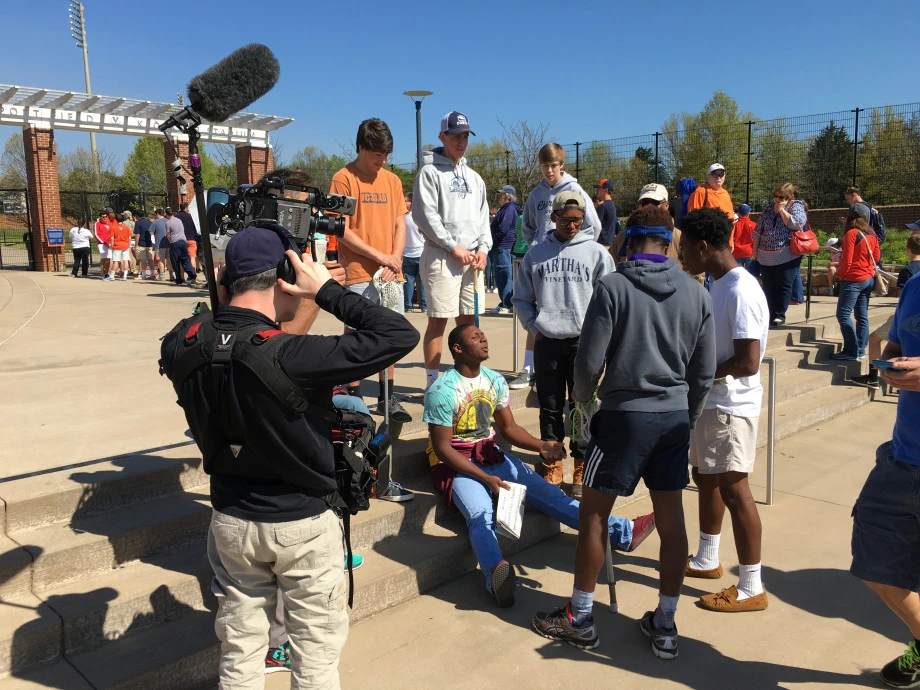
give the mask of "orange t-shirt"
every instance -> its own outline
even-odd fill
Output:
[[[729,192],[723,188],[716,190],[705,184],[697,187],[688,200],[687,207],[688,212],[704,207],[711,208],[718,208],[722,210],[730,220],[734,221],[734,207]],[[730,240],[730,248],[733,248],[733,236]]]
[[[756,226],[755,222],[751,220],[749,216],[742,216],[735,222],[732,235],[733,245],[732,255],[737,259],[745,259],[752,257],[753,245],[752,232]]]
[[[353,162],[335,174],[331,181],[330,192],[355,197],[357,201],[355,214],[349,219],[349,225],[361,240],[383,253],[393,254],[396,221],[407,213],[401,181],[395,174],[382,168],[373,179],[360,173]],[[380,266],[373,259],[353,251],[339,242],[339,263],[344,266],[346,273],[345,285],[371,281]]]
[[[112,248],[116,250],[126,250],[130,248],[130,242],[132,234],[130,229],[122,223],[111,223],[110,226],[112,230]]]

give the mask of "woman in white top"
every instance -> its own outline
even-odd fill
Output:
[[[74,258],[73,269],[71,275],[75,278],[77,277],[78,267],[82,265],[82,276],[87,278],[91,248],[90,243],[93,236],[86,226],[86,221],[82,220],[79,226],[72,227],[70,231],[70,238]]]

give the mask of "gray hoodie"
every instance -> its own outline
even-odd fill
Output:
[[[625,411],[658,412],[689,410],[691,426],[695,425],[708,395],[716,368],[714,328],[711,299],[703,287],[684,273],[674,259],[667,259],[663,264],[646,260],[628,261],[620,264],[617,272],[601,277],[587,311],[575,363],[573,397],[582,403],[589,400],[606,368],[598,394],[602,409]]]
[[[439,147],[431,151],[423,151],[423,165],[414,182],[412,216],[427,243],[449,252],[458,244],[466,250],[488,252],[492,245],[486,189],[481,177],[468,166],[464,157],[458,163],[442,155],[443,149]]]
[[[574,238],[563,244],[552,231],[542,242],[533,246],[524,257],[515,281],[512,297],[513,306],[524,327],[533,334],[541,333],[548,338],[572,338],[580,335],[585,314],[596,284],[601,277],[615,270],[613,260],[607,250],[581,229]]]
[[[542,241],[556,229],[551,217],[553,200],[557,194],[563,191],[578,192],[584,197],[586,206],[585,220],[580,232],[587,234],[591,238],[596,238],[600,236],[601,226],[592,198],[581,188],[574,177],[564,171],[561,179],[551,188],[543,178],[527,197],[524,207],[522,229],[525,240],[530,246]]]

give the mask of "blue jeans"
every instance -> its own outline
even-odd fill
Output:
[[[175,277],[175,282],[179,284],[183,283],[183,267],[186,271],[188,280],[195,281],[196,275],[188,251],[187,242],[184,240],[170,243],[170,257]]]
[[[418,285],[420,307],[424,313],[427,309],[427,303],[423,285],[419,275],[419,269],[420,257],[405,257],[404,255],[402,266],[403,273],[406,279],[403,285],[404,297],[404,310],[408,313],[411,309],[416,282]]]
[[[804,291],[803,282],[801,276],[801,271],[797,269],[794,278],[791,301],[798,302],[804,302]]]
[[[843,345],[842,354],[847,356],[858,357],[865,355],[868,342],[869,332],[868,301],[876,278],[872,277],[862,281],[849,281],[841,280],[836,314],[843,338]],[[857,325],[855,329],[851,319],[854,309]]]
[[[489,588],[492,572],[497,564],[503,560],[496,537],[493,498],[488,489],[479,481],[467,475],[458,474],[453,482],[452,499],[466,520],[471,544]],[[505,481],[520,483],[527,487],[526,505],[531,506],[571,528],[579,529],[579,501],[569,497],[559,488],[549,483],[512,454],[504,453],[506,461],[495,465],[484,465],[480,468],[487,474],[498,477]],[[627,519],[611,516],[607,523],[613,548],[627,549],[632,537],[632,522]]]
[[[493,249],[489,254],[491,261],[495,283],[497,289],[500,296],[500,305],[510,309],[513,307],[511,301],[513,284],[512,277],[512,262],[510,249]]]
[[[487,290],[491,289],[494,285],[493,265],[491,253],[487,253],[487,259],[486,266],[484,274],[484,286]]]
[[[786,319],[786,314],[792,294],[795,277],[798,273],[802,258],[797,257],[791,261],[775,266],[760,265],[760,272],[771,320],[778,320],[784,323]]]
[[[746,258],[736,258],[736,263],[741,267],[747,269],[745,270],[749,270],[752,263],[752,259],[750,257]]]
[[[359,412],[370,415],[370,411],[362,398],[355,396],[344,394],[337,394],[332,396],[332,403],[334,407],[338,409]]]

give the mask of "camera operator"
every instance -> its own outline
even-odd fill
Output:
[[[213,512],[208,541],[208,557],[215,574],[214,588],[219,604],[215,628],[222,645],[220,668],[221,687],[261,687],[270,618],[276,607],[276,591],[280,590],[292,652],[292,669],[297,687],[338,687],[338,662],[348,629],[342,524],[326,500],[336,488],[330,423],[318,414],[295,415],[273,394],[268,382],[244,365],[222,367],[215,361],[192,371],[176,388],[192,433],[203,454],[205,471],[210,475]],[[226,279],[219,292],[221,307],[212,321],[217,334],[215,354],[230,333],[262,327],[257,337],[272,338],[280,322],[293,320],[303,300],[314,301],[318,307],[360,328],[343,336],[287,335],[274,360],[281,373],[312,406],[331,410],[332,386],[344,380],[366,377],[399,360],[416,346],[420,334],[400,315],[372,304],[335,283],[326,267],[286,249],[277,232],[253,226],[233,236],[226,248]],[[278,279],[278,265],[285,254],[293,267],[294,283]],[[229,362],[235,362],[240,343],[233,342]]]

